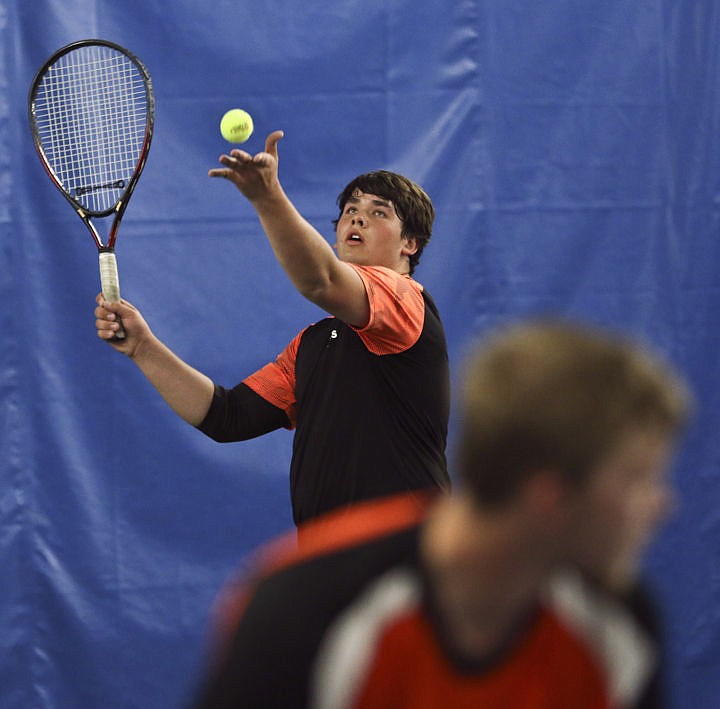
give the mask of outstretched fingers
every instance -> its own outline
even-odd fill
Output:
[[[277,130],[266,136],[265,151],[253,155],[243,150],[237,148],[233,149],[227,154],[220,155],[219,161],[224,167],[210,169],[207,174],[211,177],[221,177],[238,183],[238,178],[242,179],[243,175],[256,169],[261,169],[277,163],[278,157],[277,143],[284,135],[283,131]]]

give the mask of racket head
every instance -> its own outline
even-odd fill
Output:
[[[121,216],[146,162],[154,127],[155,102],[150,74],[138,57],[120,45],[101,39],[86,39],[69,44],[55,52],[38,71],[31,85],[28,98],[28,115],[35,147],[48,175],[81,216],[102,217],[115,213]]]

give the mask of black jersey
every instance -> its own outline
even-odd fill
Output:
[[[449,371],[445,334],[436,306],[427,292],[416,281],[385,268],[355,266],[366,286],[372,315],[364,328],[354,328],[331,316],[301,331],[275,360],[244,380],[244,384],[268,403],[285,412],[287,426],[295,428],[290,475],[291,496],[294,520],[298,524],[333,509],[360,501],[400,492],[427,489],[448,490],[449,482],[445,453],[449,407]],[[220,390],[201,429],[218,438],[219,428],[232,428],[237,418],[219,414],[234,391]],[[225,431],[222,440],[238,440],[241,436],[234,438]]]
[[[564,572],[552,580],[537,605],[500,651],[482,660],[465,658],[453,650],[441,621],[423,562],[420,537],[425,512],[417,497],[403,496],[355,506],[352,510],[326,516],[301,528],[297,548],[290,538],[259,556],[259,568],[226,593],[218,608],[217,663],[198,706],[208,709],[231,707],[366,709],[419,709],[487,707],[553,709],[661,708],[662,702],[653,689],[656,678],[658,647],[636,600],[646,595],[638,588],[633,606],[593,585],[577,573]]]

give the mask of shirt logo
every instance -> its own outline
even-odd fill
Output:
[[[337,330],[333,329],[331,332],[330,337],[332,339],[336,339],[338,336]]]

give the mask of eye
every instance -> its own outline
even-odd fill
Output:
[[[384,218],[388,215],[387,214],[385,211],[378,209],[379,210],[375,210],[374,214],[377,216]]]
[[[353,206],[347,206],[345,210],[345,214],[350,214],[355,213],[357,212],[357,208]]]

